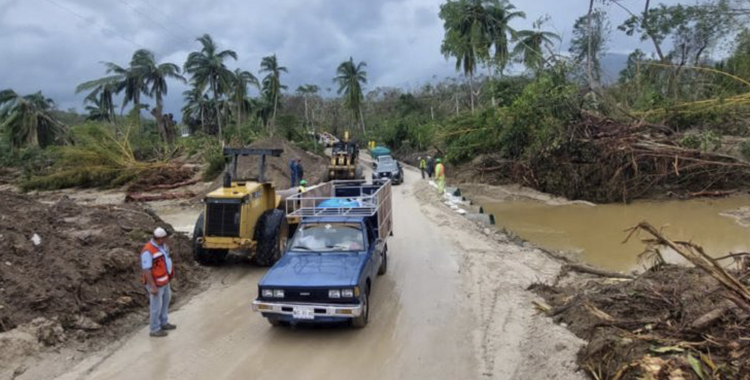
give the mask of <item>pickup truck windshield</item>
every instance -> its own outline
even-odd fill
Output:
[[[295,252],[317,252],[321,253],[328,252],[362,251],[364,248],[364,236],[360,225],[352,224],[341,224],[332,223],[328,224],[320,224],[302,225],[296,232],[290,246],[290,251]]]

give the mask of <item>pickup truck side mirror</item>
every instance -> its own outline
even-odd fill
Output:
[[[372,163],[372,168],[375,169],[377,168],[377,163],[375,162]]]

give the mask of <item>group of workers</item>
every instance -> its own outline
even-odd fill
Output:
[[[418,157],[419,166],[421,173],[423,179],[428,178],[435,178],[436,183],[438,187],[438,193],[442,195],[445,190],[445,167],[442,163],[442,160],[439,158],[434,159],[430,156],[425,157],[427,158]]]
[[[307,182],[304,178],[304,168],[302,164],[301,159],[291,159],[290,162],[291,183],[290,187],[293,188],[297,186],[298,192],[304,192],[306,189]]]

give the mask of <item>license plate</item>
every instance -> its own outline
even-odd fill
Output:
[[[293,318],[295,319],[299,319],[310,320],[314,319],[314,308],[310,307],[294,307],[293,310]]]

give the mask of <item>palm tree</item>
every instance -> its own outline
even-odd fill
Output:
[[[548,49],[554,44],[553,39],[560,41],[560,37],[555,33],[538,30],[524,30],[516,33],[515,38],[518,41],[514,49],[513,54],[519,58],[519,61],[523,63],[526,67],[537,75],[541,72],[546,62],[544,55],[544,48]]]
[[[66,131],[66,126],[54,119],[51,113],[54,107],[54,102],[39,92],[33,94],[22,96],[11,89],[0,91],[0,131],[7,133],[13,147],[32,146],[44,147],[53,143]]]
[[[444,20],[445,35],[441,47],[441,51],[446,58],[452,57],[456,58],[456,70],[461,71],[470,78],[472,112],[474,108],[474,75],[478,64],[482,63],[487,66],[491,74],[491,66],[498,65],[502,73],[510,58],[508,43],[508,37],[514,30],[508,25],[513,19],[526,17],[523,12],[513,11],[516,7],[504,0],[450,0],[441,6],[439,17]]]
[[[185,102],[182,108],[183,119],[200,121],[202,131],[205,133],[209,133],[206,129],[206,120],[210,113],[211,105],[207,96],[199,88],[193,87],[193,88],[182,93]]]
[[[352,111],[355,121],[360,121],[363,132],[366,131],[361,106],[363,99],[362,84],[367,84],[367,72],[363,69],[367,66],[365,62],[359,62],[356,66],[351,56],[350,59],[341,63],[337,69],[337,75],[333,80],[338,83],[339,87],[337,92],[339,95],[344,94],[344,104]]]
[[[486,26],[490,42],[489,46],[494,48],[494,53],[492,58],[497,66],[501,75],[511,58],[509,43],[510,37],[516,32],[514,28],[510,27],[510,22],[517,18],[526,18],[525,12],[519,11],[514,11],[517,7],[506,1],[493,1],[485,7],[488,14],[489,21]]]
[[[93,97],[95,98],[90,99],[86,99],[87,104],[85,107],[86,112],[88,112],[88,117],[87,115],[86,120],[97,121],[104,121],[111,122],[110,117],[110,111],[108,107],[103,103],[104,99]]]
[[[288,87],[281,84],[280,78],[282,72],[287,73],[288,71],[286,67],[279,65],[275,54],[263,58],[261,62],[261,73],[268,73],[263,80],[263,86],[264,92],[268,100],[273,104],[272,124],[275,124],[276,116],[279,103],[280,92]]]
[[[319,89],[317,85],[310,84],[306,84],[298,87],[297,89],[297,93],[302,96],[304,101],[305,115],[306,126],[309,127],[312,125],[309,109],[310,111],[309,102],[309,97],[314,95],[318,93]]]
[[[250,105],[247,99],[248,91],[248,85],[252,85],[260,90],[260,85],[258,79],[253,74],[248,71],[244,71],[238,68],[234,72],[234,80],[232,88],[232,97],[236,107],[237,112],[236,117],[236,123],[238,128],[243,121],[243,118],[247,115],[250,109]]]
[[[121,113],[129,103],[133,102],[133,111],[136,118],[137,127],[140,127],[141,120],[140,115],[140,111],[143,106],[140,102],[141,94],[148,94],[148,88],[145,83],[144,79],[137,70],[132,67],[134,62],[132,59],[130,67],[126,68],[111,62],[105,62],[104,64],[107,69],[106,74],[113,74],[110,78],[116,81],[115,93],[119,94],[124,91],[123,102],[121,108]]]
[[[144,49],[139,49],[133,55],[131,66],[132,70],[135,70],[138,76],[141,77],[147,90],[146,94],[155,98],[156,105],[151,114],[155,117],[162,139],[166,143],[172,143],[174,136],[173,131],[169,131],[163,120],[163,98],[168,92],[167,78],[171,78],[185,82],[185,78],[181,75],[179,66],[172,63],[165,63],[157,64],[154,55],[151,51]]]
[[[237,59],[237,55],[234,51],[230,50],[217,51],[217,47],[210,35],[205,34],[196,40],[201,43],[202,47],[201,51],[190,53],[184,66],[185,71],[193,76],[191,80],[194,86],[200,88],[201,91],[207,87],[213,92],[214,102],[216,109],[219,139],[222,140],[222,130],[219,106],[219,100],[220,94],[225,94],[230,90],[233,80],[233,73],[225,66],[224,61],[229,58]]]
[[[110,76],[86,82],[77,86],[76,93],[86,91],[90,91],[88,95],[84,98],[84,104],[90,103],[94,106],[86,106],[86,110],[90,111],[90,120],[107,121],[115,126],[115,133],[117,136],[117,130],[115,108],[113,97],[116,92],[119,85],[120,76]]]

